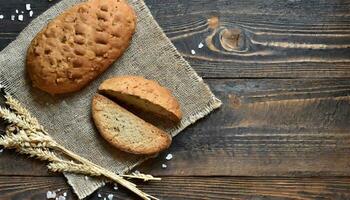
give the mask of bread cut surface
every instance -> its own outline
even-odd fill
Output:
[[[78,4],[69,9],[51,21],[32,41],[27,52],[26,64],[27,70],[34,86],[52,94],[60,94],[78,91],[89,83],[108,68],[113,62],[120,57],[127,48],[135,31],[136,21],[135,13],[125,0],[92,0]]]
[[[111,100],[101,95],[97,94],[93,97],[92,110],[92,115],[96,126],[102,136],[111,144],[120,150],[134,154],[155,154],[168,148],[171,143],[171,139],[170,135],[134,115]]]
[[[146,79],[140,76],[119,76],[107,80],[102,83],[99,88],[99,92],[108,96],[115,98],[120,101],[124,103],[128,104],[147,112],[150,112],[159,116],[164,117],[174,122],[178,122],[182,119],[182,114],[179,103],[176,99],[172,94],[171,91],[166,88],[161,86],[158,82],[151,80]]]

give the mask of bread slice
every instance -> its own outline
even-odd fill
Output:
[[[156,115],[177,123],[181,121],[182,115],[179,103],[169,90],[165,88],[160,85],[155,81],[146,79],[140,76],[119,76],[107,80],[102,83],[99,88],[100,93],[116,99],[121,102],[132,106],[143,111],[149,112]]]
[[[134,115],[114,102],[103,96],[98,94],[96,94],[93,99],[92,108],[92,115],[96,126],[102,136],[111,144],[120,150],[134,154],[155,154],[166,149],[170,146],[172,140],[170,135]]]

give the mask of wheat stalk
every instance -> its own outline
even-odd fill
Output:
[[[146,181],[160,181],[161,179],[162,178],[154,177],[151,175],[143,174],[138,171],[136,171],[129,175],[121,175],[122,177],[127,178],[136,179],[140,179]]]
[[[10,95],[6,94],[6,104],[9,105],[13,112],[8,109],[0,107],[0,117],[4,119],[12,125],[7,127],[5,136],[0,137],[0,145],[10,149],[16,149],[17,152],[45,161],[49,161],[48,167],[51,171],[58,172],[67,172],[95,176],[102,176],[114,181],[125,187],[139,196],[144,200],[158,199],[138,189],[136,185],[124,179],[123,177],[128,178],[132,178],[141,179],[145,181],[154,180],[161,180],[152,176],[139,173],[134,173],[130,175],[125,175],[121,176],[107,170],[99,166],[80,156],[60,145],[51,137],[47,133],[39,123],[37,119],[31,115],[29,111],[22,106],[19,102]],[[73,161],[68,161],[57,156],[54,152],[55,151],[59,152],[73,159],[80,163],[76,163]]]

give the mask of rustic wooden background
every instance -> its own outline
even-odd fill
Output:
[[[170,150],[140,167],[141,171],[163,177],[164,181],[140,185],[141,189],[162,199],[247,199],[251,200],[310,199],[350,199],[350,13],[350,0],[329,1],[305,0],[286,0],[282,1],[266,0],[146,0],[155,18],[181,53],[210,86],[214,92],[224,103],[222,108],[189,128],[176,138]],[[69,192],[68,199],[76,199],[61,175],[48,173],[43,163],[30,160],[6,150],[0,154],[0,199],[22,200],[27,199],[44,199],[48,190],[62,189]],[[9,16],[17,9],[25,10],[25,3],[31,3],[35,17],[58,1],[36,0],[0,0],[0,14],[5,15],[5,19],[0,21],[0,50],[9,44],[30,21],[26,14],[24,21],[11,21]],[[111,193],[118,199],[137,199],[133,195],[122,189],[115,191],[112,186],[107,186],[97,191],[105,196]],[[170,152],[175,156],[171,161],[165,161],[165,155]],[[200,42],[206,45],[201,50],[197,47]],[[161,169],[162,163],[167,163],[168,169]],[[96,193],[87,199],[99,199]],[[197,52],[193,56],[192,49]]]

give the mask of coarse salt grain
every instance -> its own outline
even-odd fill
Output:
[[[4,15],[0,15],[0,19],[4,19]]]
[[[105,196],[103,200],[106,200],[106,198]]]
[[[15,15],[11,15],[11,20],[14,21],[15,19]]]
[[[56,193],[51,191],[48,191],[46,195],[47,199],[52,199],[56,198]]]
[[[15,11],[18,15],[19,12],[17,8]]]
[[[5,149],[0,149],[0,153],[2,153],[4,150]]]
[[[30,11],[29,14],[30,17],[34,16],[33,15],[33,11]]]
[[[203,43],[199,43],[198,48],[200,49],[204,47]]]
[[[90,178],[87,176],[85,176],[84,179],[87,180]]]
[[[63,195],[65,197],[67,197],[67,192],[64,192]]]
[[[108,196],[108,200],[112,200],[114,196],[113,194],[109,194]]]
[[[18,15],[18,19],[19,21],[23,21],[23,15]]]
[[[31,10],[31,4],[26,4],[26,9],[27,11]]]
[[[194,55],[196,54],[195,50],[191,50],[191,54]]]
[[[59,196],[58,199],[59,200],[65,200],[67,199],[63,196]]]
[[[24,12],[25,11],[21,11],[22,15]]]
[[[118,186],[116,185],[114,185],[113,189],[116,190],[118,190]]]
[[[162,168],[164,169],[168,167],[167,166],[166,164],[162,164]]]
[[[103,196],[99,193],[98,192],[98,197],[101,198]]]
[[[171,160],[173,157],[173,155],[172,154],[168,154],[165,159],[167,160]]]

